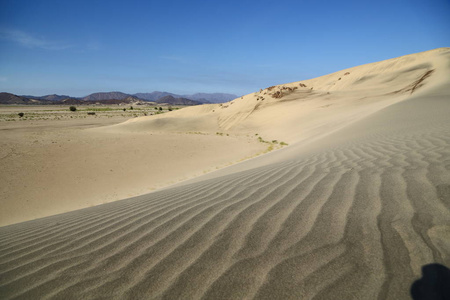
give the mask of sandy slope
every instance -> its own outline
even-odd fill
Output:
[[[95,120],[81,120],[3,122],[0,126],[0,196],[2,208],[0,212],[0,226],[16,223],[123,199],[148,193],[158,188],[212,171],[264,151],[267,147],[254,139],[243,136],[219,136],[215,134],[149,132],[120,133],[109,130],[101,129],[112,120],[99,118]],[[85,129],[86,123],[97,121],[89,129]]]
[[[113,130],[129,132],[157,126],[162,130],[176,130],[181,124],[185,127],[209,124],[218,128],[251,132],[259,121],[258,132],[272,138],[278,135],[292,143],[289,147],[151,194],[37,220],[0,228],[0,293],[4,299],[17,298],[32,299],[45,297],[83,299],[103,298],[160,299],[409,299],[411,284],[421,276],[421,267],[434,262],[450,268],[450,68],[450,49],[440,49],[346,70],[352,83],[333,82],[334,74],[304,82],[320,91],[305,100],[303,93],[313,93],[298,89],[280,99],[256,100],[254,94],[236,100],[226,108],[215,106],[192,109],[174,123],[167,119],[137,121],[115,126]],[[234,115],[225,110],[240,106],[244,109],[262,101],[267,101],[245,117]],[[276,115],[266,123],[262,120],[271,116],[266,110],[284,112],[287,126]],[[309,122],[301,118],[295,123],[295,115],[309,118]],[[432,75],[420,80],[432,69]],[[301,112],[302,102],[308,113]],[[332,105],[320,109],[324,102]]]

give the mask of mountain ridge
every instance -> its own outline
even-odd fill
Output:
[[[108,103],[108,101],[112,101],[115,103],[121,100],[128,100],[124,102],[142,101],[146,102],[167,103],[173,105],[194,105],[214,103],[222,103],[230,101],[239,97],[233,94],[219,93],[197,93],[190,95],[181,95],[168,92],[156,91],[149,93],[141,93],[129,94],[118,91],[114,91],[110,92],[96,92],[83,97],[75,97],[67,95],[50,94],[41,96],[27,95],[18,95],[6,92],[2,92],[0,96],[0,104],[21,104],[26,105],[33,104],[38,105],[59,104],[63,104],[64,100],[71,99],[70,103],[89,104],[89,102],[100,101],[104,104]],[[164,98],[169,96],[172,98]]]
[[[161,98],[156,101],[158,103],[165,103],[171,105],[199,105],[203,104],[202,102],[189,99],[180,97],[176,97],[169,95],[166,96]]]

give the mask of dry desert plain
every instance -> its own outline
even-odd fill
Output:
[[[29,120],[1,122],[1,178],[2,223],[7,226],[0,227],[0,295],[2,299],[362,299],[435,299],[448,291],[450,254],[450,47],[424,52],[351,68],[313,79],[270,87],[226,103],[190,107],[158,115],[135,117],[124,116],[53,120]],[[127,199],[96,205],[123,198]]]
[[[161,187],[195,176],[203,174],[265,151],[269,147],[259,142],[256,138],[239,135],[230,135],[214,132],[164,132],[160,131],[118,132],[106,129],[105,126],[121,123],[129,119],[154,113],[154,107],[139,106],[123,111],[124,107],[112,106],[79,106],[77,112],[71,112],[68,106],[56,107],[48,106],[4,106],[0,108],[0,151],[1,162],[0,181],[2,185],[0,192],[3,208],[0,212],[0,226],[11,224],[105,203],[147,193]],[[18,112],[24,112],[23,118],[18,116]],[[96,112],[88,116],[87,112]],[[162,112],[167,113],[167,106]]]

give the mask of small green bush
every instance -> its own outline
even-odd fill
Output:
[[[17,114],[20,116],[18,117],[23,117],[25,115],[23,114],[25,113],[21,112]]]
[[[74,106],[70,106],[69,109],[70,111],[74,112],[78,109]]]

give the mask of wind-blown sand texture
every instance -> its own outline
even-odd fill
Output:
[[[278,87],[271,90],[290,92],[281,98],[268,97],[267,90],[235,100],[225,108],[214,105],[194,108],[156,119],[147,118],[134,120],[105,130],[130,132],[147,128],[177,130],[181,117],[185,127],[207,124],[234,131],[258,131],[261,135],[290,142],[288,147],[147,195],[0,228],[0,296],[4,299],[66,298],[71,299],[410,299],[411,284],[422,276],[421,267],[434,262],[450,268],[450,48],[443,48],[353,68],[303,82],[307,86],[291,91]],[[252,111],[250,107],[266,101]],[[301,83],[283,85],[291,88]],[[265,100],[255,100],[265,93]],[[240,107],[233,113],[223,112]]]

